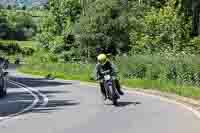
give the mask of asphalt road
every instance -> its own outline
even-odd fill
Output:
[[[3,133],[200,133],[200,119],[191,112],[181,106],[163,101],[158,98],[150,97],[131,93],[127,93],[121,98],[119,107],[112,106],[109,102],[103,103],[99,94],[99,90],[95,87],[83,85],[76,81],[47,80],[43,78],[36,78],[28,76],[15,74],[14,70],[11,72],[8,90],[8,96],[0,100],[0,132]]]

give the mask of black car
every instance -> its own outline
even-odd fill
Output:
[[[2,68],[0,71],[0,97],[3,97],[7,95],[7,89],[6,84],[7,76],[8,72],[4,72]]]
[[[7,78],[8,72],[6,72],[7,67],[8,69],[8,63],[9,65],[8,61],[2,58],[0,58],[0,97],[2,97],[6,96],[7,92],[7,88],[6,84],[7,82]]]

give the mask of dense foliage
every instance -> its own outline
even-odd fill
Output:
[[[90,4],[87,9],[85,14],[80,17],[80,21],[76,26],[75,32],[78,37],[77,39],[83,48],[86,48],[93,55],[95,55],[95,48],[100,47],[98,48],[110,49],[110,51],[114,54],[118,54],[121,52],[128,52],[129,49],[128,44],[129,46],[128,25],[128,21],[126,13],[126,11],[122,5],[123,4],[119,1],[113,0],[106,1],[108,0],[96,0],[95,2]]]
[[[120,57],[120,62],[118,62],[121,71],[121,76],[124,78],[138,78],[154,80],[160,79],[171,80],[178,82],[188,82],[199,85],[199,63],[198,59],[200,52],[200,37],[192,35],[194,24],[193,20],[194,16],[190,17],[186,12],[182,11],[183,4],[187,3],[187,0],[180,2],[180,0],[150,0],[146,1],[130,0],[49,0],[45,10],[42,12],[38,12],[41,16],[39,20],[30,15],[30,11],[25,11],[19,14],[8,12],[0,11],[0,39],[6,39],[25,40],[30,38],[37,34],[36,38],[39,43],[37,52],[33,55],[32,59],[42,63],[49,62],[55,62],[64,63],[72,61],[94,61],[95,58],[99,51],[109,52],[116,56],[126,55],[124,57]],[[5,49],[8,47],[1,47]]]
[[[33,19],[30,15],[25,13],[26,12],[20,12],[22,13],[8,11],[4,9],[0,10],[0,39],[13,40],[26,40],[32,37],[36,34],[37,30],[36,24],[34,23]]]
[[[177,9],[172,6],[176,3],[172,3],[174,1],[170,2],[165,6],[161,8],[157,9],[158,8],[149,8],[149,9],[145,7],[147,5],[143,4],[137,4],[137,2],[133,2],[131,6],[130,4],[130,15],[129,13],[130,29],[131,29],[129,33],[130,35],[132,50],[132,52],[137,52],[139,51],[151,53],[166,52],[164,51],[171,52],[177,52],[184,51],[187,46],[190,39],[190,32],[191,26],[190,22],[186,22],[184,17],[183,14],[179,15],[177,13]],[[133,14],[131,12],[135,12],[137,13]]]
[[[98,49],[109,52],[115,55],[126,53],[132,55],[139,53],[146,53],[150,54],[161,53],[173,53],[185,51],[186,53],[199,54],[199,37],[194,38],[191,36],[192,28],[192,19],[184,14],[184,12],[180,12],[181,4],[180,2],[172,0],[167,1],[163,0],[153,0],[147,1],[129,0],[128,5],[124,4],[128,0],[89,0],[91,1],[83,0],[79,1],[75,0],[50,0],[48,4],[49,15],[43,19],[40,24],[40,34],[37,35],[41,45],[38,47],[43,48],[52,55],[55,61],[69,61],[73,59],[94,59],[98,53]]]

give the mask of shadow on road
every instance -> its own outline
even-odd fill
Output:
[[[8,96],[3,99],[0,100],[0,117],[6,116],[17,113],[26,108],[32,104],[34,99],[33,96],[28,93],[24,92],[12,92],[8,94]],[[40,106],[42,103],[43,98],[39,99],[42,100],[32,109],[25,112],[23,113],[31,113],[29,112],[38,113],[50,113],[54,111],[61,110],[65,107],[70,106],[75,106],[80,104],[80,103],[74,100],[55,100],[54,96],[57,94],[64,93],[69,94],[67,93],[71,93],[67,91],[43,91],[43,95],[44,93],[49,99],[48,103],[46,106],[42,107]]]
[[[36,92],[32,92],[37,95],[39,99],[39,101],[36,106],[32,109],[25,112],[24,113],[32,112],[35,113],[50,113],[57,110],[60,110],[68,106],[75,106],[81,104],[75,100],[70,99],[66,98],[67,93],[68,94],[72,92],[63,89],[59,89],[58,85],[59,86],[68,85],[72,85],[72,83],[70,82],[61,82],[53,80],[48,80],[45,78],[34,78],[30,77],[13,75],[9,75],[9,80],[24,84],[29,87],[36,88],[34,87],[39,87],[40,93],[41,93],[48,97],[48,102],[46,106],[41,107],[41,105],[44,101],[43,97]],[[1,99],[0,100],[0,117],[2,117],[14,114],[21,111],[25,109],[31,105],[35,99],[31,94],[23,90],[21,87],[8,83],[8,94],[5,98]],[[15,73],[16,66],[14,65],[13,65],[8,68],[12,71],[11,72]],[[50,88],[45,88],[43,87],[52,87]]]
[[[34,99],[33,96],[26,92],[10,92],[5,98],[0,100],[0,117],[2,117],[17,113],[26,108],[32,104]],[[65,107],[70,106],[75,106],[80,104],[80,103],[74,100],[54,100],[55,98],[53,97],[57,95],[58,94],[65,93],[67,94],[71,92],[65,91],[57,91],[53,90],[55,91],[43,91],[43,95],[44,93],[49,99],[48,103],[46,106],[42,107],[39,105],[42,103],[42,99],[40,99],[41,101],[32,109],[25,112],[23,113],[30,113],[28,112],[39,113],[50,113],[54,111],[61,110]]]
[[[139,104],[141,104],[141,102],[131,102],[123,101],[119,101],[117,107],[123,107],[131,105],[135,105],[135,106]]]
[[[46,87],[55,86],[66,85],[70,85],[73,83],[65,83],[67,82],[63,83],[65,82],[50,81],[44,78],[33,78],[23,77],[19,77],[9,76],[9,78],[10,80],[24,84],[30,87]]]
[[[35,92],[32,92],[37,95],[40,101],[38,103],[34,108],[24,113],[32,112],[35,113],[50,113],[53,111],[59,110],[65,107],[79,105],[80,103],[74,100],[69,99],[65,99],[67,94],[71,93],[71,92],[64,89],[65,90],[60,90],[55,86],[66,85],[71,85],[71,83],[65,83],[53,81],[48,81],[44,79],[36,78],[16,77],[9,77],[9,79],[26,85],[30,87],[41,87],[40,92],[46,96],[47,96],[49,100],[47,105],[43,107],[39,106],[43,103],[44,98],[39,95]],[[5,98],[1,99],[0,100],[0,117],[2,117],[14,114],[21,111],[31,105],[35,99],[34,98],[31,94],[25,91],[22,90],[24,89],[18,89],[21,88],[12,84],[8,83],[8,90],[9,90],[8,94]],[[45,90],[41,88],[43,87],[54,87],[49,89]]]
[[[78,102],[73,101],[75,100],[50,100],[48,104],[44,107],[38,107],[31,110],[31,112],[38,113],[50,113],[54,111],[61,110],[65,107],[70,106],[75,106],[81,104]]]
[[[134,106],[141,104],[141,102],[134,102],[122,101],[118,101],[118,105],[114,106],[117,107],[123,107],[132,105],[136,105]],[[105,105],[109,105],[113,106],[113,104],[111,103]]]

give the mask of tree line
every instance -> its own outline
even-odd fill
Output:
[[[82,0],[79,1],[75,0],[49,0],[45,7],[48,12],[44,17],[35,23],[32,17],[24,15],[20,17],[18,16],[7,15],[10,17],[5,17],[1,12],[0,27],[1,31],[0,38],[7,39],[20,39],[24,40],[30,36],[36,35],[36,38],[40,43],[38,50],[44,58],[49,58],[50,61],[60,61],[65,62],[73,59],[82,60],[94,60],[99,52],[106,52],[115,55],[153,54],[162,53],[171,53],[184,52],[188,54],[200,54],[200,47],[199,43],[200,39],[197,32],[198,26],[199,28],[196,10],[199,2],[184,0],[150,0],[146,1],[138,0]],[[193,9],[189,15],[187,10],[185,9]],[[47,57],[44,53],[48,55]]]

